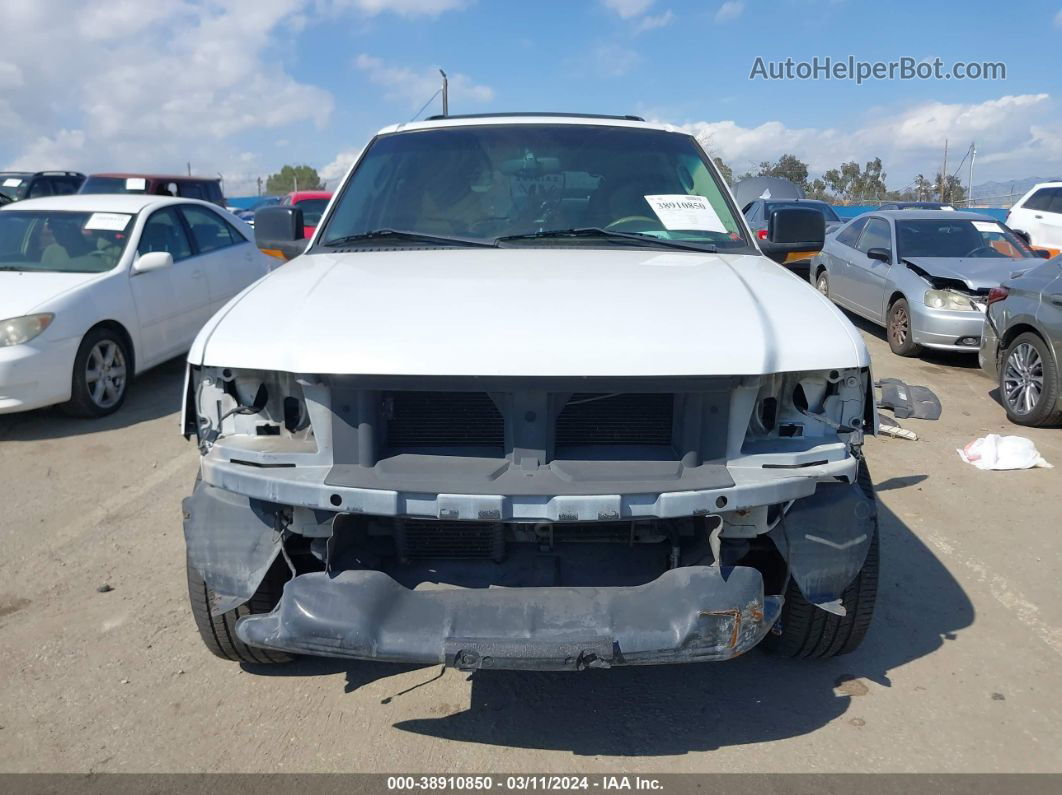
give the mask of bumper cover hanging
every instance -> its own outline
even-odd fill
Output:
[[[238,637],[250,645],[297,653],[425,664],[443,663],[464,670],[482,669],[568,670],[625,665],[723,660],[735,657],[756,645],[775,622],[781,609],[781,597],[764,597],[762,576],[754,568],[693,566],[669,570],[652,582],[634,587],[584,588],[579,587],[409,590],[378,570],[347,570],[332,578],[324,573],[303,574],[287,582],[279,607],[269,614],[246,616],[235,626]]]

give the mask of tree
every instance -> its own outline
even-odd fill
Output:
[[[965,202],[966,198],[966,192],[956,175],[945,175],[941,172],[937,172],[934,188],[934,191],[938,194],[940,202],[947,204],[960,204]]]
[[[816,178],[810,182],[808,189],[806,191],[807,198],[830,202],[832,202],[834,198],[828,189],[826,182],[821,178]]]
[[[928,201],[934,190],[933,184],[920,173],[915,178],[913,184],[914,193],[916,201]]]
[[[308,165],[286,165],[277,173],[269,176],[266,182],[266,193],[272,195],[281,195],[297,190],[319,190],[323,188],[323,184],[316,170]]]
[[[759,165],[759,176],[777,177],[786,179],[798,186],[807,193],[810,187],[808,181],[808,165],[794,155],[790,154],[782,154],[776,162],[763,161]]]
[[[885,197],[888,192],[884,181],[886,176],[880,158],[875,158],[862,168],[854,161],[843,163],[839,168],[826,171],[822,178],[830,189],[845,201],[850,202],[854,200],[879,199]]]
[[[726,184],[731,185],[733,184],[733,172],[729,165],[724,162],[721,157],[717,156],[712,159],[718,169]]]

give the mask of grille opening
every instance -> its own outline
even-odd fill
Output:
[[[600,445],[671,446],[673,433],[674,395],[669,393],[623,393],[619,394],[575,393],[569,400],[556,420],[556,444],[558,448]]]
[[[388,392],[383,396],[382,411],[387,424],[386,441],[387,447],[405,449],[473,446],[501,450],[504,446],[504,420],[493,401],[486,392]]]

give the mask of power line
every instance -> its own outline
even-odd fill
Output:
[[[414,121],[428,106],[432,101],[442,93],[442,87],[435,92],[413,116],[410,120],[410,122]]]

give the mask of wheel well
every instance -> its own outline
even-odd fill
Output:
[[[825,264],[820,263],[814,270],[814,275],[816,282],[819,277],[823,272],[827,270]]]
[[[1000,341],[999,349],[1001,353],[1022,333],[1031,333],[1035,335],[1043,341],[1045,341],[1042,334],[1033,326],[1026,324],[1017,324],[1006,331]]]
[[[886,305],[889,310],[896,301],[902,298],[906,300],[906,299],[903,293],[899,291],[895,291],[889,298]]]
[[[105,320],[97,323],[85,332],[85,336],[97,329],[108,329],[120,335],[126,346],[129,352],[130,359],[129,363],[130,367],[129,371],[130,377],[136,372],[135,365],[135,349],[130,335],[126,328],[120,323],[114,320]]]

